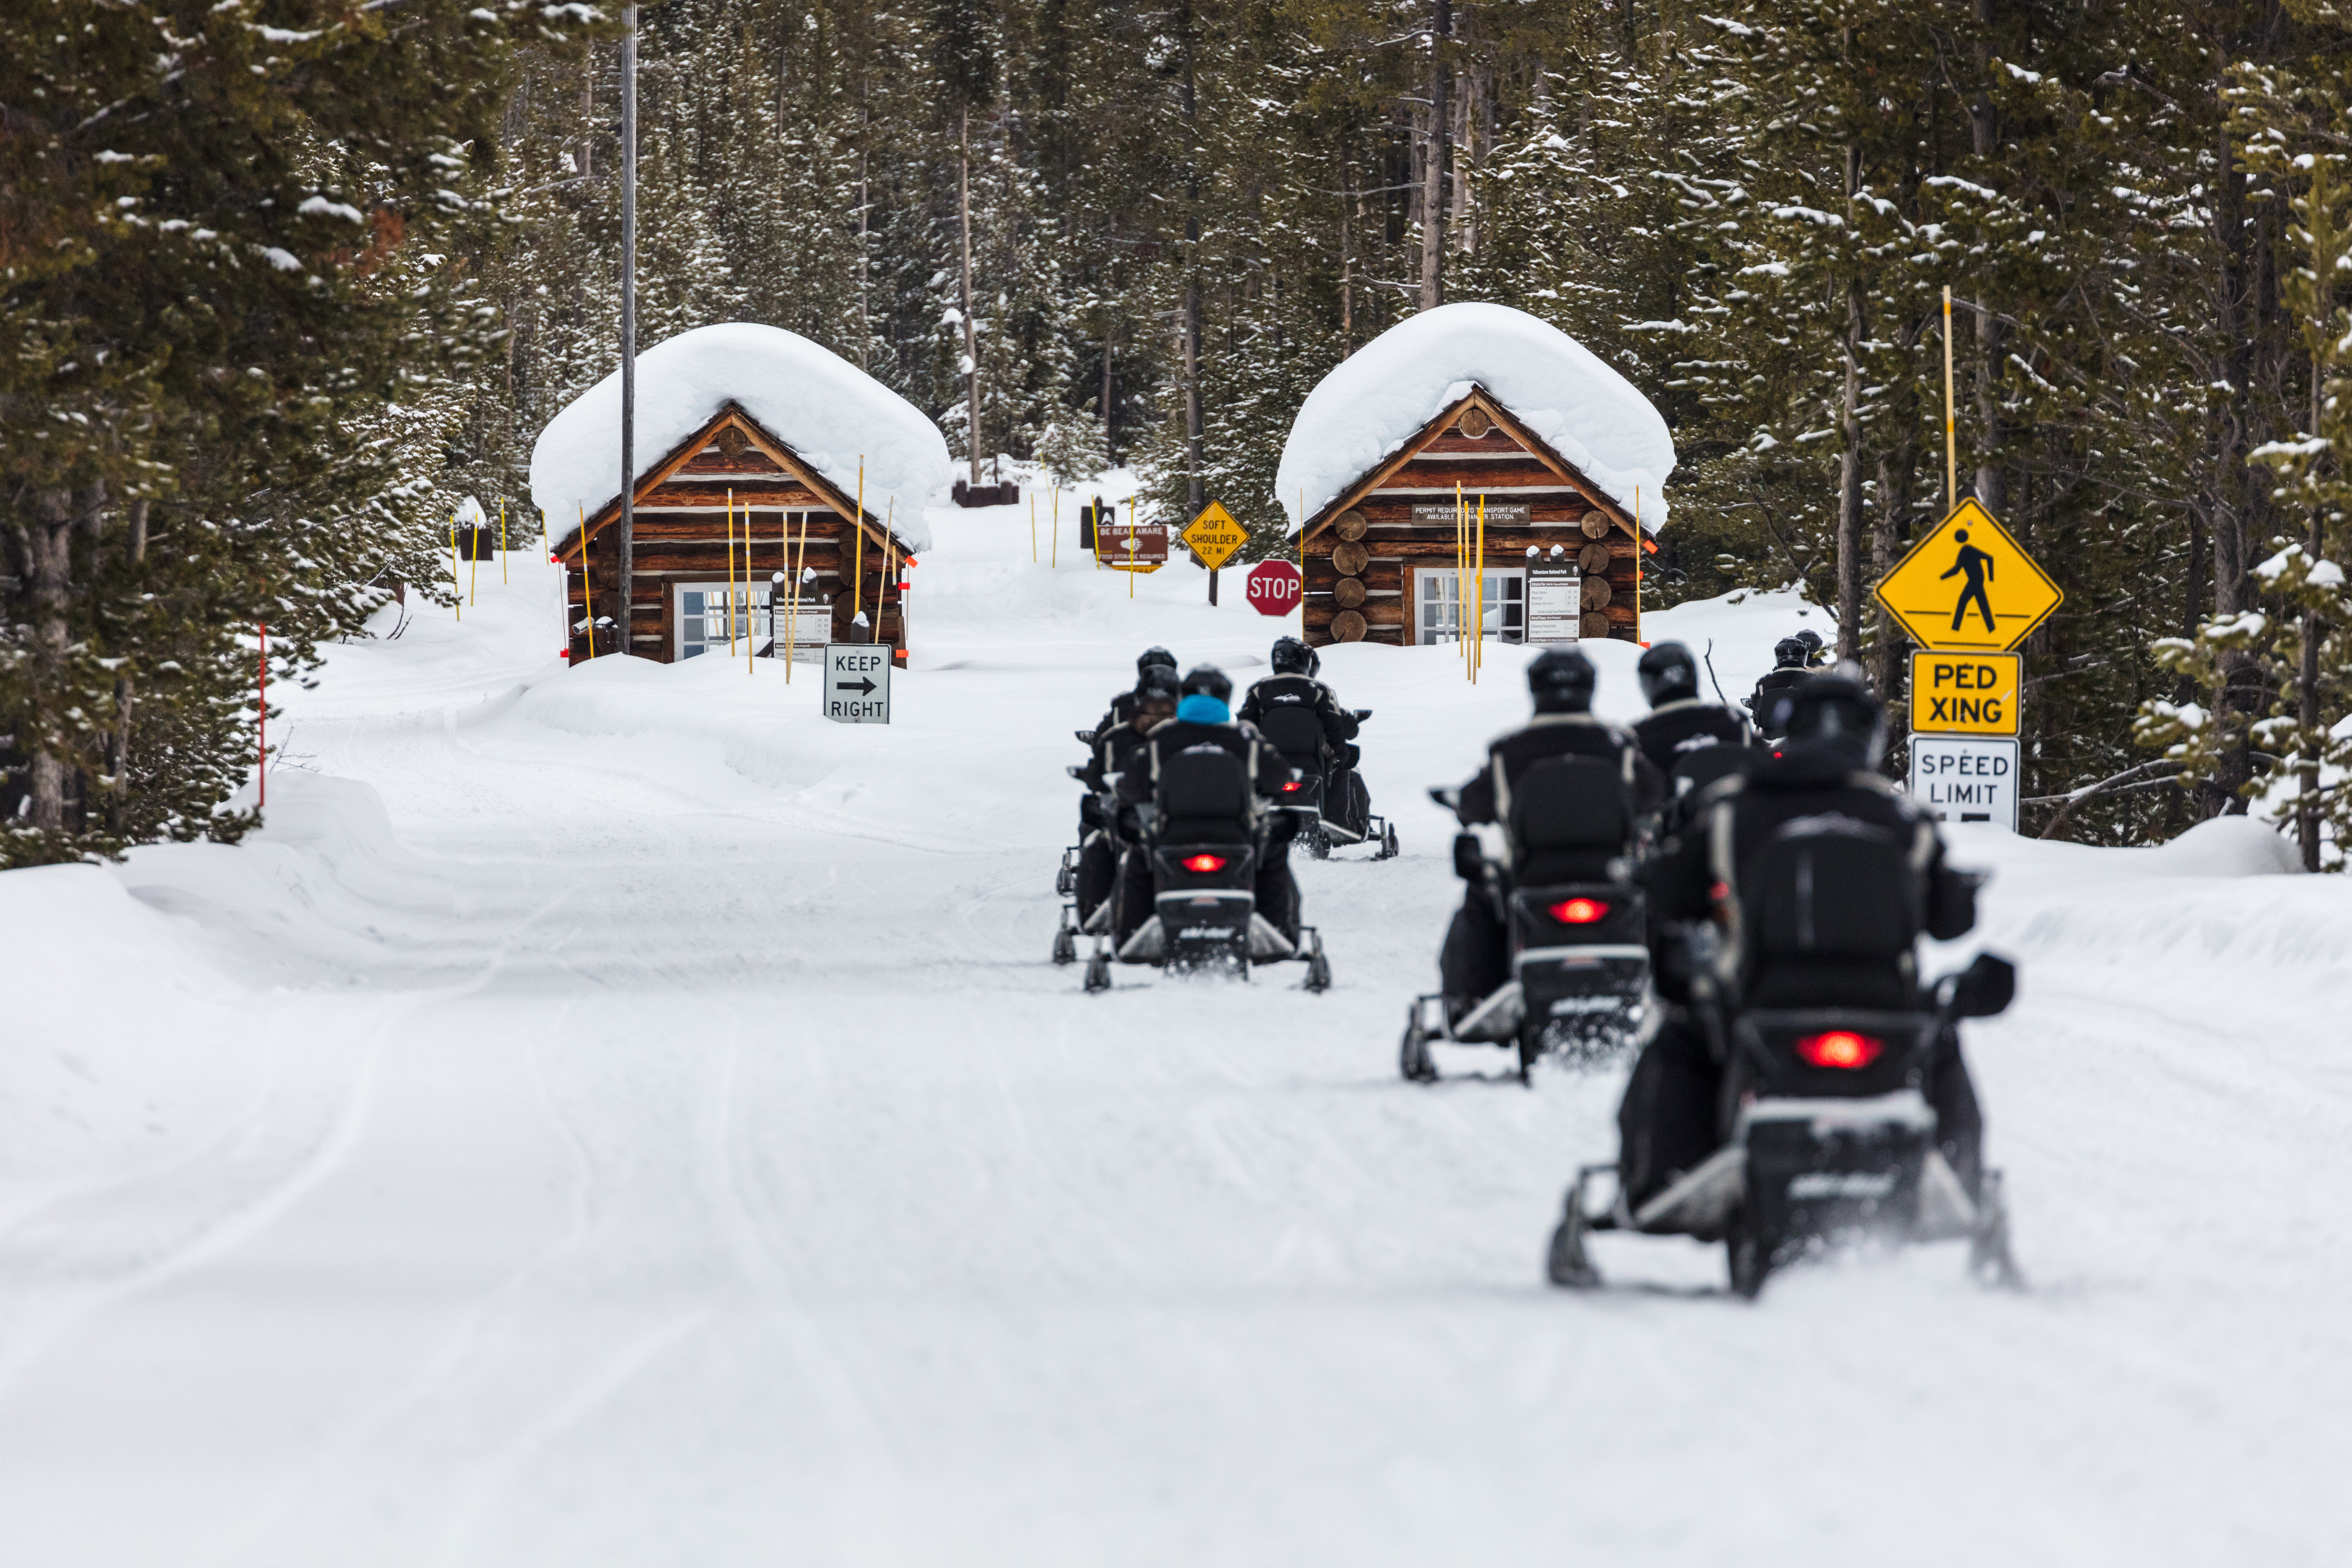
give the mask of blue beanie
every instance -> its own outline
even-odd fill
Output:
[[[1207,693],[1196,692],[1183,698],[1177,707],[1176,718],[1181,721],[1209,724],[1223,724],[1231,721],[1231,710],[1226,703]]]

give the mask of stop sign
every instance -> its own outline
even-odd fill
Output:
[[[1301,601],[1302,579],[1297,565],[1286,560],[1266,560],[1254,567],[1246,581],[1246,593],[1249,603],[1262,614],[1276,616],[1286,616],[1298,607]]]

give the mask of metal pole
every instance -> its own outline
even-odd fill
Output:
[[[1957,506],[1957,466],[1953,386],[1953,353],[1950,286],[1943,288],[1944,384],[1948,467],[1948,513]]]
[[[621,367],[622,382],[621,451],[622,478],[616,567],[621,653],[633,652],[634,553],[635,290],[637,140],[636,133],[637,5],[624,6],[625,32],[621,53],[623,127]]]

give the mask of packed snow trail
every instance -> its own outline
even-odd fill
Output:
[[[1333,649],[1325,671],[1369,723],[1366,772],[1405,858],[1297,864],[1338,985],[1317,998],[1279,965],[1244,985],[1120,974],[1104,997],[1049,963],[1053,868],[1076,813],[1060,764],[1148,641],[1251,678],[1280,622],[1203,606],[1189,569],[1142,580],[1028,563],[1025,515],[936,514],[890,730],[825,725],[803,669],[556,664],[552,575],[530,563],[457,622],[424,612],[399,640],[343,648],[291,709],[267,832],[243,847],[159,847],[125,864],[0,876],[12,994],[0,1063],[0,1538],[12,1568],[222,1564],[1232,1564],[1500,1563],[2327,1563],[2352,1552],[2342,1194],[2352,1190],[2352,1085],[2342,1046],[2352,913],[2341,881],[2266,875],[2261,829],[2221,823],[2161,852],[2101,852],[1965,832],[1958,858],[1997,868],[1984,937],[2025,963],[2021,1004],[1969,1037],[2033,1291],[1979,1291],[1951,1246],[1789,1271],[1752,1307],[1725,1298],[1720,1249],[1601,1237],[1595,1258],[1624,1289],[1580,1298],[1541,1285],[1541,1250],[1568,1175],[1613,1153],[1618,1072],[1502,1083],[1503,1053],[1452,1053],[1433,1089],[1395,1078],[1394,1039],[1454,900],[1445,817],[1421,797],[1525,710],[1516,651],[1496,650],[1475,690],[1444,652]],[[1653,617],[1652,636],[1713,637],[1726,689],[1746,690],[1795,607],[1772,598]],[[1602,647],[1604,707],[1632,710],[1631,648]]]

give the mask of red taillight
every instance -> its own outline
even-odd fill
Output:
[[[1585,898],[1573,898],[1549,907],[1549,912],[1554,920],[1562,923],[1581,925],[1597,922],[1607,916],[1611,907],[1607,902]]]
[[[1184,858],[1181,863],[1186,870],[1203,874],[1220,871],[1226,866],[1228,860],[1223,857],[1208,853],[1202,853]]]
[[[1303,787],[1303,781],[1294,779],[1284,783],[1282,786],[1283,792],[1287,793],[1297,792]]]
[[[1801,1037],[1794,1043],[1797,1053],[1807,1064],[1819,1068],[1843,1069],[1858,1069],[1868,1066],[1884,1053],[1884,1043],[1878,1038],[1848,1031],[1829,1031],[1812,1036]]]

